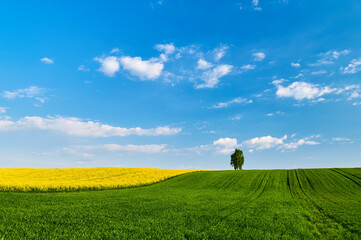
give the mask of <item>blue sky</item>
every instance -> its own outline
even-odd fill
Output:
[[[260,0],[228,1],[204,1],[162,0],[156,1],[8,1],[0,8],[0,167],[90,167],[107,166],[210,169],[230,169],[230,153],[237,147],[245,151],[245,169],[336,167],[361,167],[361,1],[264,1]]]

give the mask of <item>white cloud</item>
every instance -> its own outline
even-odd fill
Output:
[[[217,48],[213,50],[214,58],[215,61],[218,61],[225,56],[226,52],[227,51],[229,47],[227,45],[223,45],[219,47],[217,47]]]
[[[84,65],[80,65],[78,68],[79,71],[87,72],[91,70]]]
[[[251,54],[254,56],[254,61],[260,61],[264,60],[266,56],[265,53],[261,52],[259,52]]]
[[[294,150],[303,145],[316,145],[320,143],[311,140],[311,139],[320,137],[318,136],[320,135],[316,135],[300,139],[293,142],[285,142],[287,139],[287,135],[285,135],[281,138],[278,138],[270,136],[256,137],[245,141],[241,143],[241,146],[244,147],[251,149],[261,150],[266,149],[277,148],[277,150],[292,149]]]
[[[171,87],[172,85],[173,87],[175,82],[179,82],[180,80],[184,79],[184,76],[180,76],[170,72],[166,71],[164,71],[162,75],[164,83],[165,82],[170,83]]]
[[[0,114],[2,114],[6,113],[7,109],[7,107],[0,107]]]
[[[234,151],[237,146],[237,139],[233,138],[228,138],[228,137],[226,138],[220,138],[212,143],[214,144],[212,145],[216,146],[217,150],[217,152],[224,154],[228,154]]]
[[[46,57],[43,58],[41,58],[40,61],[47,64],[53,64],[54,62],[55,61]]]
[[[254,101],[250,100],[240,97],[236,97],[238,98],[235,98],[227,102],[221,102],[216,104],[209,108],[225,108],[232,104],[248,103],[252,103]]]
[[[212,64],[203,59],[199,59],[197,63],[197,69],[205,70],[213,66]]]
[[[185,55],[199,55],[197,56],[203,55],[199,53],[199,47],[195,45],[190,45],[188,46],[177,48],[176,49],[177,52],[175,56],[175,59],[179,59],[183,57]]]
[[[352,93],[351,91],[350,97],[349,95],[348,100],[350,100],[354,98],[357,98],[361,97],[360,92],[354,91]]]
[[[334,60],[337,60],[341,55],[345,55],[349,54],[350,51],[346,49],[342,51],[329,50],[328,52],[319,54],[319,55],[321,58],[320,59],[315,62],[317,63],[307,64],[310,66],[314,66],[329,65],[334,63]]]
[[[258,149],[256,150],[268,149],[284,144],[284,142],[283,141],[287,139],[287,135],[285,135],[285,136],[281,138],[277,138],[270,136],[257,137],[244,141],[241,145],[251,149]]]
[[[202,88],[212,88],[216,86],[219,82],[219,78],[220,78],[226,75],[232,71],[233,66],[224,64],[223,65],[219,65],[203,73],[202,77],[200,78],[205,82],[196,86],[197,89]]]
[[[71,117],[48,117],[46,118],[34,116],[28,116],[16,121],[4,120],[0,120],[0,131],[23,130],[30,129],[47,130],[65,133],[65,134],[74,136],[85,137],[101,137],[124,136],[134,135],[143,136],[175,135],[181,131],[181,128],[171,128],[167,126],[145,129],[139,127],[131,128],[127,128],[115,127],[97,122],[91,121],[85,121],[79,118]]]
[[[328,72],[324,70],[319,70],[321,71],[317,71],[311,72],[312,75],[316,75],[325,74]]]
[[[271,117],[272,116],[279,115],[283,115],[286,113],[279,111],[275,111],[277,112],[273,112],[266,114],[266,116]]]
[[[291,62],[291,66],[294,67],[298,67],[296,68],[301,67],[301,64],[299,63],[295,63]]]
[[[361,71],[361,58],[357,59],[352,59],[350,64],[347,67],[343,68],[343,73],[348,74],[354,74],[360,71]]]
[[[321,102],[326,101],[326,99],[321,97],[322,98],[318,98],[311,101],[313,103]]]
[[[110,54],[117,53],[120,51],[119,48],[113,48],[110,52]]]
[[[242,116],[241,114],[237,114],[235,115],[229,119],[233,120],[239,120],[243,117]]]
[[[295,142],[287,143],[286,143],[282,146],[281,147],[281,148],[288,149],[296,149],[301,146],[304,145],[317,145],[321,143],[314,141],[313,141],[302,139],[299,140]]]
[[[23,89],[19,89],[12,91],[4,91],[2,95],[3,97],[7,99],[24,98],[33,98],[43,103],[45,102],[45,98],[40,97],[46,92],[46,89],[35,86],[31,86],[31,87]]]
[[[287,81],[288,80],[281,78],[283,79],[280,79],[272,81],[272,84],[276,85],[280,85],[282,83]]]
[[[106,76],[110,77],[114,77],[115,73],[119,71],[120,67],[120,65],[117,57],[113,56],[110,56],[106,57],[97,57],[93,59],[98,62],[101,63],[101,67],[98,70],[98,71],[103,72]]]
[[[248,71],[252,70],[256,68],[256,65],[248,64],[244,64],[246,65],[242,65],[241,67],[235,67],[234,72],[240,74],[241,74]]]
[[[260,11],[263,9],[259,7],[258,8],[259,2],[259,0],[252,0],[252,4],[254,8],[255,11]]]
[[[320,135],[314,135],[306,137],[297,140],[293,138],[297,135],[292,133],[291,139],[288,140],[287,134],[280,138],[269,136],[271,135],[265,136],[252,138],[244,141],[239,144],[236,138],[231,138],[227,137],[223,138],[213,141],[213,144],[205,145],[189,148],[183,149],[183,151],[190,151],[199,153],[206,151],[213,151],[217,153],[225,154],[229,154],[233,152],[237,148],[245,148],[248,152],[252,152],[255,150],[259,150],[272,149],[279,150],[283,152],[286,150],[294,150],[303,145],[316,145],[321,144],[313,140],[320,137]]]
[[[174,53],[176,49],[173,43],[169,43],[171,44],[157,44],[155,47],[158,51],[163,52],[167,55],[172,54]]]
[[[109,151],[118,152],[127,152],[154,153],[164,152],[167,145],[168,144],[159,144],[139,145],[126,145],[110,144],[106,144],[102,146],[105,149]]]
[[[346,49],[342,51],[330,51],[324,54],[325,56],[330,55],[331,55],[333,59],[338,59],[340,55],[347,55],[351,52],[350,51]]]
[[[344,93],[349,96],[348,97],[347,100],[352,100],[352,99],[361,97],[361,86],[359,85],[349,85],[345,87],[337,89],[337,94]]]
[[[351,141],[351,139],[343,137],[332,137],[332,141],[337,142],[344,142]]]
[[[164,64],[162,63],[157,59],[144,60],[143,61],[141,57],[132,57],[134,58],[127,56],[120,58],[120,62],[125,70],[127,70],[133,75],[138,77],[142,80],[153,80],[157,78],[159,78],[162,73],[164,66]]]
[[[273,83],[277,88],[276,95],[279,97],[291,97],[296,99],[297,100],[309,99],[313,99],[336,91],[336,89],[332,89],[328,86],[324,87],[318,87],[317,85],[309,83],[303,82],[294,82],[288,86],[286,87],[282,86],[280,82],[274,81]]]
[[[248,65],[244,65],[240,68],[243,70],[247,70],[245,71],[250,70],[251,70],[255,69],[256,65],[246,64]]]
[[[302,73],[299,73],[299,74],[293,77],[290,78],[297,79],[304,76]]]

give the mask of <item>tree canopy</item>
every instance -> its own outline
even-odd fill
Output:
[[[231,159],[230,163],[234,168],[236,170],[241,170],[244,163],[244,156],[243,151],[239,149],[235,149],[234,153],[231,155]]]

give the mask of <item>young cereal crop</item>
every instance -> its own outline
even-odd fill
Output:
[[[131,168],[110,167],[106,168],[79,168],[57,169],[0,169],[0,190],[7,191],[71,191],[85,189],[92,189],[96,190],[114,188],[121,188],[128,187],[151,184],[182,174],[195,171],[196,170],[177,170],[146,168]]]
[[[361,168],[353,169],[316,169],[270,170],[220,171],[203,171],[185,174],[152,185],[141,187],[100,191],[52,192],[0,192],[0,239],[74,239],[248,239],[297,239],[302,240],[307,239],[361,239]]]

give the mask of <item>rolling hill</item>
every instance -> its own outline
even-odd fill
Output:
[[[206,171],[187,173],[152,185],[126,189],[95,191],[61,192],[0,192],[0,239],[134,239],[361,239],[361,168],[352,169],[317,169],[271,170],[221,171]]]

